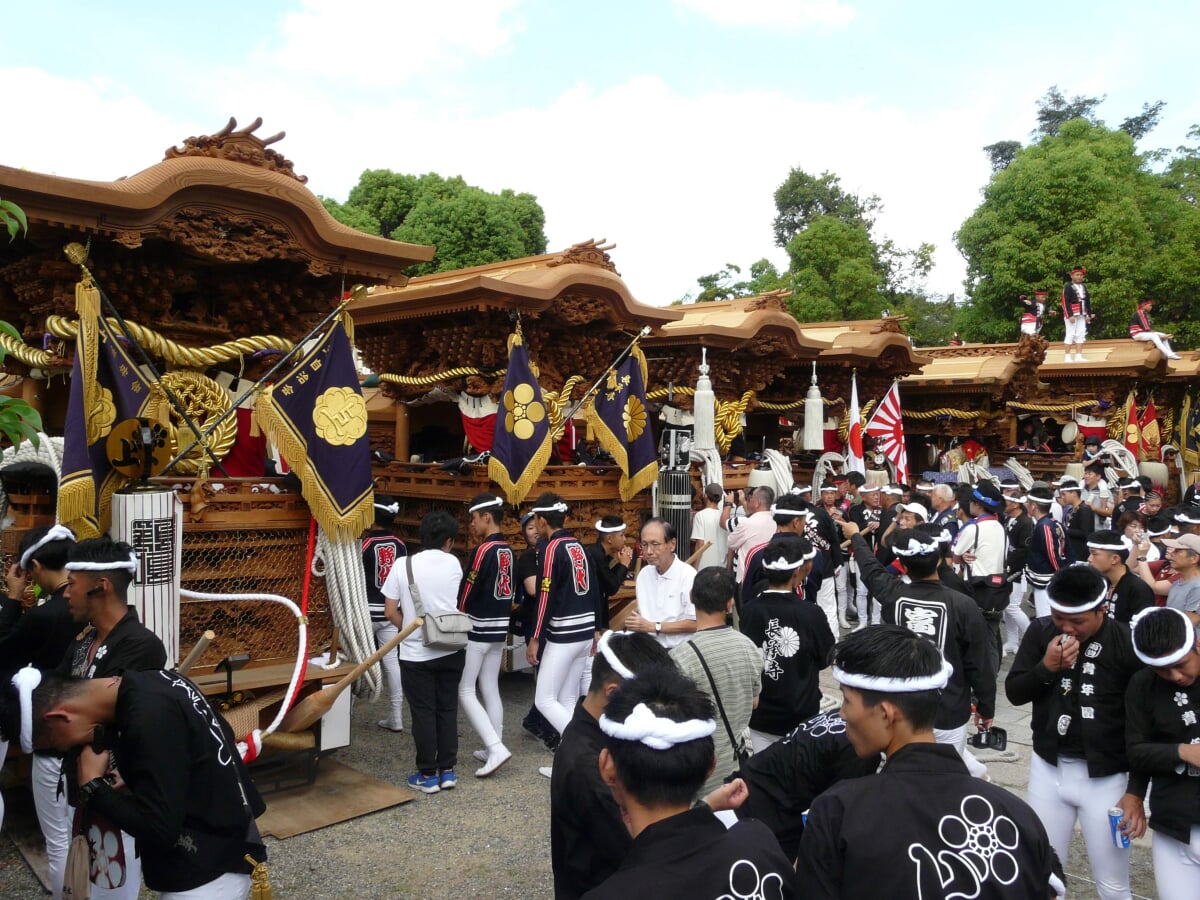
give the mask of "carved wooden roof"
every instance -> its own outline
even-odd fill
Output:
[[[164,160],[132,176],[111,182],[80,180],[0,166],[0,196],[21,206],[31,221],[30,239],[55,229],[109,238],[132,250],[155,238],[179,245],[198,258],[220,263],[243,263],[279,259],[303,263],[313,277],[339,273],[362,280],[378,282],[402,281],[404,268],[433,258],[434,247],[403,243],[361,233],[334,220],[294,171],[291,162],[266,146],[282,137],[282,133],[264,140],[251,133],[258,123],[237,132],[232,121],[216,135],[187,138],[181,148],[169,148]]]
[[[822,344],[806,337],[795,319],[787,312],[783,300],[787,293],[781,291],[758,296],[724,301],[699,303],[672,308],[681,314],[678,319],[665,325],[659,333],[646,339],[646,346],[663,347],[684,345],[697,347],[701,342],[708,347],[742,351],[760,357],[772,355],[803,360],[816,359]]]

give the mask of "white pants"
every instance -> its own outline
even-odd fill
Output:
[[[400,671],[397,652],[393,650],[380,661],[385,689],[389,702],[388,718],[390,723],[398,727],[402,720],[403,697]],[[388,621],[372,623],[377,647],[381,647],[398,633],[398,627]]]
[[[967,722],[955,729],[933,729],[936,743],[954,747],[967,767],[970,775],[982,778],[987,772],[987,767],[981,762],[967,749],[966,740]]]
[[[835,588],[837,613],[840,620],[844,621],[846,616],[848,605],[848,563],[845,563],[837,568],[835,576],[833,580]]]
[[[1175,355],[1166,338],[1166,333],[1152,331],[1154,332],[1143,332],[1131,336],[1133,340],[1147,342],[1153,342],[1157,349],[1165,356],[1170,357]]]
[[[825,616],[831,632],[836,638],[839,633],[837,597],[834,576],[822,580],[816,599],[817,604]]]
[[[1065,333],[1064,342],[1067,346],[1068,350],[1072,344],[1078,345],[1076,349],[1080,351],[1087,337],[1087,319],[1083,316],[1073,316],[1064,319],[1065,329]]]
[[[535,706],[561,735],[573,716],[584,665],[592,646],[592,639],[567,643],[546,642],[539,668],[535,692]]]
[[[782,736],[759,731],[752,729],[748,729],[750,735],[752,748],[754,753],[758,753],[766,749],[780,740]]]
[[[251,888],[251,880],[249,874],[227,873],[214,880],[191,890],[159,893],[159,900],[245,900]]]
[[[1200,824],[1191,828],[1190,845],[1182,843],[1159,832],[1155,832],[1153,838],[1153,863],[1159,900],[1194,900],[1200,896]]]
[[[67,856],[71,835],[74,810],[67,802],[65,778],[63,782],[61,795],[58,790],[62,771],[63,759],[34,753],[32,761],[32,792],[39,823],[45,841],[52,896],[57,900],[61,897]]]
[[[1044,588],[1034,588],[1032,593],[1036,616],[1039,618],[1050,615],[1051,611],[1047,590]]]
[[[877,599],[873,601],[861,576],[855,564],[856,583],[855,598],[859,621],[859,627],[864,627],[869,624],[877,625],[881,623],[881,606]]]
[[[1020,324],[1020,331],[1022,334],[1035,335],[1038,333],[1038,327],[1036,322],[1025,322]]]
[[[1027,588],[1026,582],[1022,579],[1013,584],[1009,602],[1003,613],[1006,635],[1004,646],[1004,652],[1015,652],[1019,645],[1029,625],[1029,619],[1021,607]]]
[[[1115,847],[1107,811],[1116,805],[1126,792],[1127,774],[1123,773],[1097,778],[1089,778],[1086,761],[1060,757],[1057,766],[1052,766],[1035,753],[1032,757],[1027,799],[1045,827],[1050,841],[1062,864],[1066,869],[1073,825],[1078,820],[1092,868],[1092,873],[1100,900],[1128,900],[1131,896],[1129,873],[1130,850]]]
[[[124,885],[119,888],[101,888],[93,884],[91,888],[91,897],[95,900],[137,900],[141,886],[141,859],[136,855],[135,840],[125,832],[121,832],[121,839],[124,853],[126,868],[126,876]]]
[[[459,705],[486,748],[501,744],[501,737],[503,721],[503,706],[498,688],[498,679],[504,647],[504,641],[488,642],[468,641],[463,672],[459,689]],[[478,696],[475,690],[478,683]]]

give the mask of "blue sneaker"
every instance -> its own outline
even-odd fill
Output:
[[[408,777],[407,782],[410,787],[425,793],[430,794],[438,792],[442,786],[437,775],[424,775],[418,771]]]
[[[438,778],[441,790],[454,789],[457,785],[457,778],[453,769],[440,770]]]

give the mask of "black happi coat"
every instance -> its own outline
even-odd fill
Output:
[[[597,595],[596,622],[596,631],[608,630],[610,617],[609,601],[622,587],[628,575],[628,567],[621,563],[610,558],[599,541],[584,546],[591,561],[592,571],[597,580],[599,587]]]
[[[708,809],[696,808],[652,824],[639,834],[617,872],[600,886],[584,895],[589,900],[628,900],[646,897],[703,899],[727,896],[740,897],[792,898],[798,896],[796,873],[766,826],[756,821],[740,821],[729,830]]]
[[[532,639],[544,639],[552,643],[570,643],[594,639],[599,589],[588,555],[582,544],[564,529],[558,529],[548,542],[538,544],[539,583],[532,632]]]
[[[65,596],[65,584],[52,592],[43,603],[27,610],[22,610],[20,602],[6,597],[0,600],[7,612],[15,609],[15,616],[9,629],[0,631],[0,672],[8,676],[28,664],[42,670],[56,669],[80,627],[72,619]]]
[[[759,594],[753,602],[743,607],[740,619],[740,629],[762,652],[764,659],[761,691],[757,708],[752,711],[750,728],[769,734],[783,735],[819,711],[820,699],[819,672],[828,665],[829,653],[835,642],[824,613],[816,604],[801,600],[793,593],[768,590]]]
[[[1200,824],[1200,768],[1183,763],[1178,754],[1179,744],[1200,743],[1200,680],[1185,689],[1167,682],[1150,669],[1144,669],[1132,677],[1126,696],[1126,726],[1127,750],[1131,768],[1140,776],[1150,778],[1152,789],[1150,827],[1186,845],[1190,840],[1191,828]]]
[[[1142,610],[1156,605],[1156,599],[1152,588],[1132,571],[1127,568],[1126,572],[1112,589],[1109,599],[1108,615],[1120,622],[1129,624],[1133,616]]]
[[[803,831],[803,817],[814,799],[837,781],[871,775],[879,768],[880,756],[859,759],[846,735],[845,724],[838,713],[821,713],[803,723],[779,741],[753,755],[742,765],[738,774],[747,784],[750,796],[736,812],[739,818],[760,820],[774,833],[788,859],[795,859]]]
[[[129,789],[120,791],[105,786],[96,792],[88,803],[136,840],[147,886],[159,892],[190,890],[231,872],[249,873],[252,869],[243,858],[247,852],[261,860],[267,858],[252,821],[266,809],[241,760],[231,728],[211,707],[195,685],[175,672],[159,671],[125,672],[118,687],[114,728],[121,775]]]
[[[1034,752],[1051,765],[1057,765],[1060,743],[1077,717],[1090,778],[1096,778],[1130,771],[1125,746],[1125,694],[1131,677],[1143,667],[1134,653],[1128,626],[1106,617],[1097,633],[1082,644],[1074,667],[1053,673],[1042,663],[1048,644],[1062,635],[1049,616],[1034,619],[1025,633],[1004,685],[1008,699],[1016,706],[1033,703],[1032,726]],[[1145,778],[1130,777],[1128,791],[1140,797],[1145,795]]]
[[[599,752],[605,745],[606,739],[597,722],[580,701],[555,753],[551,784],[551,856],[556,900],[573,900],[599,885],[617,870],[629,850],[632,840],[608,785],[603,782],[598,769]]]
[[[941,705],[934,726],[940,729],[958,728],[970,719],[972,691],[976,695],[979,716],[990,719],[995,713],[996,676],[990,650],[993,640],[979,607],[971,597],[948,588],[939,581],[918,581],[907,583],[887,571],[875,558],[866,543],[857,534],[852,538],[855,557],[868,590],[881,601],[883,620],[890,624],[898,624],[934,643],[954,670],[946,687],[941,693]]]
[[[513,550],[499,532],[486,537],[472,552],[471,562],[463,579],[460,591],[459,609],[470,617],[472,629],[468,637],[470,641],[489,643],[503,642],[506,638],[514,601],[522,590],[518,584]]]
[[[1050,897],[1052,876],[1061,881],[1061,871],[1041,821],[1025,802],[1002,788],[971,776],[954,748],[929,742],[904,746],[888,760],[879,775],[839,782],[813,801],[800,849],[797,874],[806,898],[850,900],[962,897],[996,900]]]
[[[382,589],[389,573],[396,562],[406,556],[406,546],[388,530],[381,528],[371,528],[361,540],[361,547],[369,611],[372,623],[383,623],[387,621],[385,613],[385,600]]]

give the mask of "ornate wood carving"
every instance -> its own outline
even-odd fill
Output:
[[[258,117],[248,127],[236,130],[237,122],[232,116],[225,127],[212,135],[193,136],[184,140],[182,146],[167,148],[164,159],[198,156],[229,160],[263,168],[288,176],[302,183],[307,183],[307,177],[295,174],[293,163],[268,146],[284,138],[286,131],[263,139],[253,133],[262,125],[262,118]]]
[[[573,245],[547,262],[547,267],[554,267],[566,264],[581,264],[598,266],[620,275],[606,251],[616,248],[616,243],[606,243],[604,239],[597,240],[591,239]]]

